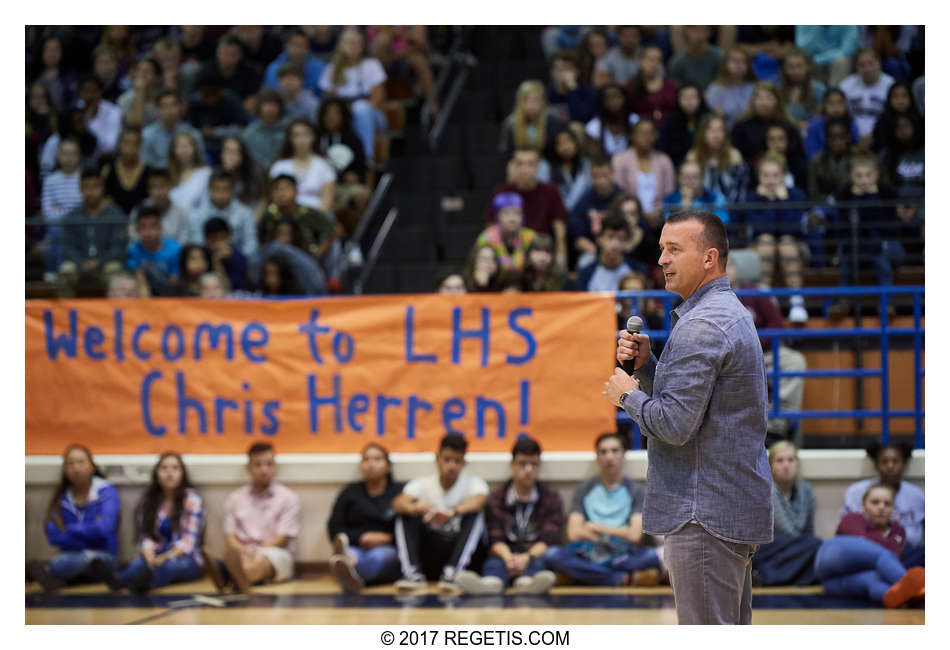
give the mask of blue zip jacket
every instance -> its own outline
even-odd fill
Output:
[[[94,475],[90,489],[88,499],[84,507],[78,507],[73,499],[71,487],[60,498],[59,509],[65,530],[61,530],[51,521],[46,521],[46,533],[49,543],[65,551],[92,550],[103,551],[116,554],[118,549],[117,538],[117,525],[121,506],[117,491],[114,486],[102,478]]]

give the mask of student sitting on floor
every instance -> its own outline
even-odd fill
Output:
[[[393,537],[395,514],[391,504],[394,498],[402,492],[404,484],[393,480],[392,467],[387,449],[377,443],[368,443],[363,450],[359,469],[365,480],[349,484],[338,496],[327,525],[328,533],[334,548],[334,554],[330,559],[330,570],[345,591],[358,592],[366,585],[393,582],[401,576],[400,565]]]
[[[822,541],[814,535],[815,498],[810,484],[800,476],[800,464],[795,445],[785,440],[776,442],[769,447],[768,456],[773,481],[771,499],[774,516],[773,541],[762,545],[753,557],[753,582],[757,585],[808,585],[816,582],[814,572],[814,558]]]
[[[483,565],[481,577],[473,571],[461,571],[455,581],[466,594],[501,594],[512,579],[516,593],[536,594],[546,593],[554,583],[555,575],[545,568],[544,557],[549,547],[560,543],[564,518],[561,497],[556,490],[538,481],[541,459],[541,448],[536,441],[528,437],[520,437],[512,448],[511,479],[491,492],[487,514],[487,522],[491,555]]]
[[[294,573],[294,548],[299,529],[300,500],[295,492],[273,479],[277,469],[272,444],[265,442],[253,443],[248,452],[249,461],[247,467],[252,483],[231,493],[226,501],[224,529],[227,536],[227,546],[224,561],[228,574],[221,571],[217,562],[205,557],[213,581],[220,593],[230,579],[241,593],[250,593],[252,584],[269,580],[280,582],[290,579]]]
[[[889,608],[895,608],[911,600],[924,597],[925,571],[923,567],[906,568],[901,564],[900,556],[907,539],[903,526],[894,518],[894,488],[886,484],[874,484],[867,489],[862,498],[862,513],[847,513],[839,524],[835,537],[824,542],[815,557],[815,572],[827,595],[861,597]]]
[[[135,592],[143,592],[173,583],[196,581],[204,575],[204,563],[200,550],[200,543],[204,521],[202,498],[193,488],[181,456],[174,452],[165,452],[153,469],[151,480],[137,512],[137,529],[142,538],[139,553],[125,569],[109,585],[114,588],[126,587]]]
[[[600,474],[583,482],[575,489],[567,523],[567,546],[549,548],[546,558],[547,566],[555,572],[565,574],[580,584],[613,586],[638,585],[657,585],[660,576],[662,547],[643,546],[642,513],[645,491],[642,485],[623,475],[625,446],[619,433],[606,433],[597,438],[595,445]]]
[[[911,459],[912,449],[908,444],[892,442],[886,445],[875,442],[868,446],[867,454],[874,463],[878,476],[853,483],[846,491],[840,517],[845,517],[848,513],[861,512],[863,495],[870,486],[876,483],[890,485],[895,492],[894,505],[894,517],[906,530],[906,541],[901,558],[905,567],[924,566],[924,542],[925,504],[924,491],[919,487],[902,479],[907,463]]]
[[[394,527],[403,577],[396,583],[397,591],[410,592],[425,588],[427,579],[439,578],[439,589],[452,594],[460,591],[455,581],[458,573],[465,568],[480,569],[486,551],[481,542],[485,532],[485,519],[483,511],[488,498],[488,485],[482,478],[463,473],[467,441],[460,434],[448,433],[442,439],[436,456],[437,474],[411,480],[392,504],[398,516]]]
[[[117,524],[121,506],[116,488],[105,479],[93,460],[90,451],[82,445],[70,445],[64,454],[60,481],[49,504],[45,519],[46,536],[49,543],[61,549],[49,563],[31,562],[29,568],[33,579],[41,584],[45,591],[52,592],[67,584],[89,579],[100,580],[109,575],[116,565],[117,545]]]

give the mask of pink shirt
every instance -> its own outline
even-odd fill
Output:
[[[294,540],[299,532],[299,518],[300,506],[299,497],[290,489],[275,481],[264,492],[254,493],[250,485],[238,489],[229,495],[225,507],[226,512],[224,526],[226,534],[234,534],[242,544],[257,546],[277,535],[284,535],[291,539],[286,548],[292,552],[294,548]]]

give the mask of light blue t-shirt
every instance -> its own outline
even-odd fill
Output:
[[[624,477],[617,489],[607,491],[598,475],[597,475],[577,486],[574,493],[570,512],[583,514],[587,520],[611,527],[619,527],[628,526],[631,515],[643,511],[644,487],[632,479]]]
[[[143,261],[147,260],[156,264],[170,276],[176,276],[179,272],[179,264],[180,246],[178,242],[173,239],[165,237],[159,250],[155,252],[147,251],[140,241],[129,246],[127,257],[127,269],[136,270],[141,267]]]

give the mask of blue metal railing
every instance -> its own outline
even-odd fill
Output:
[[[786,377],[838,378],[843,377],[866,378],[877,377],[881,379],[881,409],[782,411],[779,398],[774,398],[769,418],[881,418],[881,442],[885,444],[890,440],[890,417],[913,417],[915,422],[914,447],[923,449],[923,417],[922,396],[924,370],[922,366],[924,329],[922,323],[924,286],[881,286],[877,287],[834,287],[760,290],[756,289],[740,289],[735,292],[740,297],[779,297],[795,295],[832,298],[858,298],[870,296],[878,297],[878,312],[881,316],[879,327],[803,329],[799,328],[757,330],[760,337],[771,339],[771,352],[773,359],[773,370],[766,373],[767,378],[772,384],[772,395],[779,396],[779,379]],[[784,338],[839,338],[854,339],[861,337],[879,337],[881,361],[880,368],[865,369],[782,371],[779,364],[779,343]],[[914,363],[914,409],[894,410],[890,408],[890,388],[889,365],[890,337],[913,337]],[[618,300],[633,299],[633,313],[644,314],[641,301],[653,299],[663,301],[664,329],[643,330],[653,340],[667,340],[671,326],[670,311],[679,300],[678,296],[664,290],[645,291],[619,291],[614,294]],[[888,312],[891,296],[910,295],[913,299],[913,327],[891,327]],[[640,448],[640,432],[637,423],[633,421],[633,442],[635,450]],[[625,412],[618,411],[618,422],[631,420]]]

